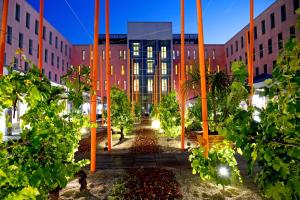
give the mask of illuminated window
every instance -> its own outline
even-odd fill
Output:
[[[190,59],[190,50],[188,50],[188,59]]]
[[[113,75],[113,65],[111,65],[111,75]]]
[[[175,51],[174,49],[172,54],[173,56],[173,60],[175,60],[175,55],[176,57]]]
[[[101,82],[97,81],[97,90],[100,90],[100,83]]]
[[[188,74],[189,67],[190,66],[186,65],[186,74]]]
[[[147,73],[153,73],[153,62],[148,62],[147,65]]]
[[[123,57],[125,61],[126,59],[126,51],[124,49],[123,53]]]
[[[103,61],[105,58],[105,52],[106,51],[102,50],[102,57]]]
[[[162,92],[167,92],[167,79],[162,79]]]
[[[127,84],[125,80],[124,82],[124,90],[128,89],[127,88]]]
[[[82,60],[85,61],[86,57],[86,51],[84,49],[82,52]]]
[[[139,75],[139,63],[134,63],[134,75]]]
[[[214,61],[215,59],[215,50],[213,50],[213,55],[212,56]]]
[[[140,91],[139,90],[139,79],[135,79],[134,82],[134,92]]]
[[[196,50],[193,51],[194,60],[196,60]]]
[[[117,81],[117,85],[120,85],[120,81]]]
[[[122,65],[121,68],[121,74],[124,75],[125,74],[124,65]]]
[[[153,58],[153,48],[151,47],[147,47],[147,58]]]
[[[179,57],[180,53],[179,54],[179,50],[177,50],[177,57]]]
[[[166,46],[162,46],[161,49],[161,58],[163,59],[167,58],[167,50]]]
[[[109,51],[109,58],[111,58],[111,51]]]
[[[178,75],[178,65],[176,63],[175,68],[175,74]]]
[[[147,88],[148,92],[152,92],[153,90],[153,80],[152,79],[148,79],[147,84]]]
[[[193,70],[193,65],[190,65],[190,72],[194,71]]]
[[[93,51],[91,51],[91,55],[90,56],[93,61]]]
[[[104,85],[105,88],[105,92],[107,89],[107,81],[105,79],[105,87]]]
[[[162,75],[166,75],[167,73],[167,63],[164,63],[164,61],[161,65],[161,71]]]
[[[140,43],[133,43],[133,55],[135,56],[139,56],[140,47]]]
[[[120,49],[119,54],[119,55],[120,60],[123,56],[122,52],[123,53]]]

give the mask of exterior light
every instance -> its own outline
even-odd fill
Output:
[[[229,177],[229,169],[228,168],[224,166],[220,166],[218,169],[218,174],[220,177],[227,178]]]
[[[152,128],[157,130],[158,129],[160,128],[160,121],[156,119],[155,118],[152,122]]]

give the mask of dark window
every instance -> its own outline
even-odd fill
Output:
[[[228,46],[226,49],[226,56],[228,59],[229,55]]]
[[[233,45],[231,45],[231,57],[233,54]]]
[[[16,4],[15,17],[16,21],[20,22],[20,13],[21,9],[19,4]]]
[[[300,6],[300,4],[299,0],[293,0],[294,9],[294,13]]]
[[[29,67],[28,66],[28,62],[25,61],[25,65],[24,69],[27,73]]]
[[[256,41],[257,37],[257,27],[255,25],[254,30],[254,38]]]
[[[260,58],[263,58],[263,52],[264,54],[263,49],[263,44],[260,44],[259,47],[260,54]]]
[[[264,75],[268,74],[267,65],[266,63],[264,66]]]
[[[286,7],[287,6],[283,5],[281,7],[281,22],[284,22],[286,19]]]
[[[245,54],[245,63],[248,64],[248,56],[246,51]]]
[[[260,68],[256,67],[256,77],[259,76],[259,69]]]
[[[290,36],[291,38],[295,38],[296,33],[295,30],[295,26],[291,26],[290,29]]]
[[[253,60],[255,61],[256,58],[255,53],[255,47],[253,50]]]
[[[244,47],[244,39],[242,35],[241,40],[241,49],[245,48]]]
[[[46,38],[46,28],[47,27],[43,26],[43,40],[47,39]]]
[[[42,74],[45,75],[45,71],[43,67],[42,72]]]
[[[48,76],[49,80],[53,79],[52,78],[52,76],[50,75],[52,75],[51,72],[52,71],[49,71]]]
[[[60,64],[59,66],[60,60],[59,56],[58,58],[57,56],[57,69],[59,69],[59,68]]]
[[[283,37],[282,33],[279,33],[278,36],[278,49],[282,49],[283,47]]]
[[[275,59],[273,62],[273,70],[276,66],[277,62]]]
[[[37,46],[37,58],[39,58],[39,43]]]
[[[51,65],[54,66],[54,53],[51,53]]]
[[[35,20],[35,34],[38,35],[39,29],[39,21],[37,20]]]
[[[270,16],[271,25],[271,29],[273,29],[275,26],[275,16],[273,12]]]
[[[49,44],[52,45],[52,32],[50,30],[49,35]]]
[[[235,41],[235,49],[237,53],[238,50],[238,41]]]
[[[28,28],[29,30],[30,26],[30,13],[26,13],[26,28]]]
[[[64,60],[62,58],[62,69],[64,69]]]
[[[18,58],[14,57],[14,63],[13,64],[14,68],[18,68]]]
[[[24,38],[22,33],[19,33],[19,45],[18,45],[21,50],[23,47],[23,38]]]
[[[49,50],[45,49],[45,58],[44,59],[46,64],[48,61],[48,51]]]
[[[8,44],[12,44],[12,27],[8,26],[7,29],[7,42]]]
[[[271,37],[268,41],[268,53],[271,54],[272,54],[273,50],[271,49],[273,49],[272,46],[272,39]]]
[[[60,46],[60,50],[62,54],[63,51],[63,41],[61,41]]]
[[[69,48],[69,58],[71,58],[71,48]]]
[[[239,56],[239,61],[242,61],[242,56]]]
[[[55,74],[55,82],[57,82],[57,74]]]
[[[65,56],[67,56],[67,53],[68,47],[69,46],[65,45]]]
[[[32,55],[33,51],[33,40],[29,39],[29,47],[28,51],[29,55]]]
[[[55,40],[55,47],[57,50],[58,46],[58,37],[56,35]]]
[[[265,30],[266,32],[265,27],[265,21],[264,19],[261,23],[262,34],[265,34]]]

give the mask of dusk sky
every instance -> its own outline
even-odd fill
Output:
[[[173,33],[180,33],[180,0],[110,0],[110,29],[111,33],[127,33],[127,22],[132,21],[168,21],[173,23]],[[45,18],[73,44],[92,44],[94,13],[94,0],[45,0]],[[236,33],[248,23],[249,19],[249,0],[202,0],[204,24],[205,43],[210,44],[221,44],[226,42]],[[186,16],[185,23],[185,33],[197,33],[196,0],[186,0],[185,7]],[[276,0],[257,0],[255,3],[255,16],[258,15]],[[105,14],[104,12],[105,0],[101,0],[100,11],[100,28],[99,33],[105,33]],[[39,0],[27,0],[34,8],[39,9]]]

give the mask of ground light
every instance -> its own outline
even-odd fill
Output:
[[[229,170],[228,168],[224,166],[220,166],[218,169],[218,175],[223,178],[229,178],[229,173],[230,175]]]
[[[156,130],[160,129],[160,121],[156,119],[155,118],[152,122],[152,128]]]

